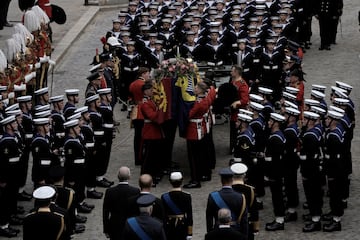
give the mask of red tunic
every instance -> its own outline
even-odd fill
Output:
[[[189,140],[199,140],[203,138],[205,133],[206,133],[206,123],[204,119],[204,114],[208,113],[209,107],[208,101],[204,98],[198,98],[191,110],[189,112],[189,121],[186,130],[186,139]]]
[[[144,81],[143,79],[138,79],[136,80],[130,84],[129,89],[130,94],[131,96],[131,100],[133,100],[135,104],[138,104],[142,102],[143,98],[142,86],[143,86],[145,82]]]
[[[155,104],[152,100],[148,98],[143,98],[143,103],[139,106],[141,113],[144,117],[144,125],[142,131],[142,137],[144,140],[153,139],[161,139],[163,138],[163,134],[162,130],[160,126],[161,123],[158,122],[159,112],[156,105]]]
[[[247,81],[241,80],[239,81],[232,81],[232,84],[236,87],[238,94],[238,100],[240,100],[241,104],[236,106],[236,110],[240,109],[240,108],[244,109],[247,107],[249,100],[249,88],[246,82]],[[233,111],[231,115],[231,121],[236,121],[237,119],[237,117],[238,111]]]

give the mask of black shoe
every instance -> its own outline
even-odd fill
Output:
[[[108,188],[111,187],[112,184],[108,182],[104,179],[100,180],[102,181],[98,181],[97,179],[96,184],[98,187]]]
[[[292,213],[288,212],[287,212],[284,219],[285,222],[292,222],[297,221],[298,216],[297,213],[297,212]]]
[[[201,188],[201,184],[198,182],[189,182],[189,183],[184,185],[183,188],[189,189],[194,188]]]
[[[304,202],[303,205],[303,209],[308,209],[309,207],[307,202]]]
[[[91,191],[87,191],[87,198],[96,199],[101,199],[103,197],[103,193],[101,192],[99,192],[95,190]]]
[[[81,213],[91,213],[92,209],[83,204],[84,205],[79,205],[77,208],[78,212]]]
[[[326,213],[328,214],[324,214],[321,216],[321,220],[324,221],[332,221],[333,217],[332,213]]]
[[[328,224],[325,224],[323,227],[323,231],[326,232],[341,231],[341,222],[337,222],[333,220]]]
[[[104,177],[103,180],[110,184],[110,186],[114,185],[114,182],[109,180]]]
[[[326,46],[325,49],[325,50],[329,50],[327,51],[331,50],[330,46]]]
[[[201,179],[201,181],[211,181],[211,176],[202,176]]]
[[[316,222],[312,221],[306,224],[305,225],[302,230],[304,232],[308,232],[321,231],[321,223],[320,221]]]
[[[83,202],[83,204],[81,204],[91,209],[94,209],[95,207],[95,205],[87,203],[88,202]]]
[[[18,226],[23,224],[23,219],[21,217],[14,215],[10,217],[10,221],[8,222],[12,225],[14,225]]]
[[[87,217],[86,216],[78,215],[78,213],[75,217],[75,223],[86,223],[87,219]]]
[[[18,193],[18,200],[21,201],[30,201],[32,199],[32,195],[24,191],[20,192],[22,193]]]
[[[266,223],[265,231],[266,230],[267,231],[271,231],[284,230],[284,223],[279,223],[274,220],[274,221],[270,223]]]
[[[75,234],[82,233],[85,231],[85,225],[81,224],[75,224],[74,232]]]
[[[16,237],[17,235],[17,233],[12,229],[8,227],[6,228],[0,228],[0,236],[7,237],[7,238]]]
[[[114,120],[113,122],[114,126],[120,126],[120,121],[116,121]]]
[[[7,22],[3,25],[6,27],[13,27],[14,25],[8,22]]]

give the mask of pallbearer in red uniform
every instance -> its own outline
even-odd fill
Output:
[[[149,69],[144,67],[140,67],[138,75],[138,79],[131,83],[129,89],[129,93],[131,97],[131,100],[134,105],[130,116],[134,130],[134,153],[135,165],[141,165],[142,161],[141,160],[141,156],[140,152],[141,148],[141,134],[144,123],[143,117],[139,109],[139,104],[142,102],[143,98],[142,86],[149,80],[150,73]]]
[[[247,105],[249,101],[249,88],[246,82],[242,77],[242,68],[238,66],[234,65],[231,70],[231,75],[232,79],[231,83],[236,87],[238,94],[238,99],[231,104],[231,108],[230,129],[230,150],[232,153],[234,145],[234,144],[236,140],[236,128],[235,124],[237,120],[237,116],[239,108],[246,108]]]
[[[161,122],[158,121],[159,115],[159,110],[155,103],[152,99],[153,93],[153,88],[152,83],[148,82],[142,86],[142,89],[144,96],[143,102],[140,106],[140,111],[144,118],[144,125],[142,130],[143,148],[143,155],[142,174],[148,173],[152,176],[154,180],[154,184],[157,184],[160,180],[161,173],[160,171],[161,167],[161,163],[164,162],[161,149],[163,138],[163,134],[162,130],[160,126]]]
[[[204,119],[204,115],[208,112],[209,107],[208,102],[205,97],[207,89],[207,85],[203,82],[198,82],[196,86],[194,91],[197,97],[197,98],[193,106],[189,112],[189,121],[186,130],[187,147],[188,153],[188,158],[190,167],[191,175],[191,181],[187,184],[184,185],[184,188],[200,188],[201,186],[200,182],[203,175],[205,175],[206,169],[206,164],[203,163],[206,161],[204,153],[206,148],[204,141],[204,137],[206,130],[206,124]]]

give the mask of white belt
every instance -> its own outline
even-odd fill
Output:
[[[238,163],[242,162],[242,158],[234,158],[234,162],[237,163]]]
[[[264,160],[268,162],[271,162],[272,161],[272,157],[265,157]]]
[[[74,164],[81,164],[85,163],[85,159],[75,159],[74,162]]]
[[[42,160],[41,159],[40,164],[43,165],[47,166],[51,164],[51,160]]]
[[[62,138],[60,137],[65,137],[65,133],[63,132],[59,133],[56,133],[56,136]]]
[[[253,63],[259,63],[260,61],[260,59],[255,59],[254,58]]]
[[[87,143],[86,142],[85,147],[90,148],[94,147],[95,145],[95,143]]]
[[[12,157],[14,158],[9,158],[9,161],[10,163],[19,162],[20,158],[21,157]]]
[[[151,123],[152,121],[148,119],[144,119],[144,123]]]
[[[330,159],[330,155],[329,154],[325,154],[325,159]]]
[[[301,155],[299,156],[300,160],[306,160],[307,158],[307,156],[305,155]]]
[[[298,12],[302,12],[303,10],[303,8],[299,8],[298,11]]]
[[[277,65],[273,66],[264,65],[263,68],[264,69],[268,70],[273,69],[274,70],[278,69],[278,66]]]
[[[136,71],[140,68],[138,67],[131,68],[127,67],[124,67],[124,70],[129,71]]]
[[[190,119],[189,121],[193,123],[202,123],[203,119]]]
[[[114,126],[114,124],[103,124],[103,127],[106,128],[113,128]]]
[[[244,67],[243,72],[247,72],[250,71],[250,68],[245,68]]]
[[[27,139],[31,139],[33,136],[33,134],[25,134],[25,138]]]
[[[97,136],[103,136],[104,135],[104,131],[94,131],[94,135]]]

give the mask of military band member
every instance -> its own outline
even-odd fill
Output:
[[[55,189],[49,186],[43,186],[36,189],[33,193],[33,197],[36,199],[38,207],[25,218],[23,228],[23,239],[27,240],[34,239],[38,239],[57,240],[61,237],[65,230],[64,216],[59,214],[60,213],[55,213],[50,210],[50,204],[52,199],[56,193]]]
[[[102,77],[99,73],[99,72],[95,71],[97,72],[92,73],[91,75],[87,77],[87,79],[89,82],[86,89],[85,93],[85,97],[87,98],[93,95],[95,95],[97,94],[97,90],[100,88]]]
[[[247,236],[248,232],[248,210],[246,204],[245,196],[233,190],[232,186],[233,182],[233,173],[229,168],[225,168],[221,169],[219,173],[221,177],[222,188],[221,190],[210,193],[208,198],[206,210],[206,218],[207,232],[209,232],[217,227],[218,223],[217,214],[219,209],[223,208],[227,208],[231,211],[232,223],[231,227],[242,233]]]
[[[270,119],[268,122],[268,126],[270,130],[270,135],[268,139],[266,144],[265,155],[265,175],[268,179],[272,196],[272,200],[273,208],[275,216],[275,220],[269,223],[266,223],[265,230],[270,231],[284,230],[285,205],[283,197],[283,192],[284,164],[284,159],[283,159],[285,144],[286,140],[283,133],[280,129],[281,125],[285,120],[285,117],[277,113],[270,113]]]
[[[181,187],[183,180],[182,174],[179,172],[172,172],[169,179],[173,189],[168,192],[163,194],[161,197],[165,212],[165,223],[164,228],[167,239],[182,240],[190,240],[192,237],[193,215],[192,214],[192,202],[190,194],[181,190]]]

